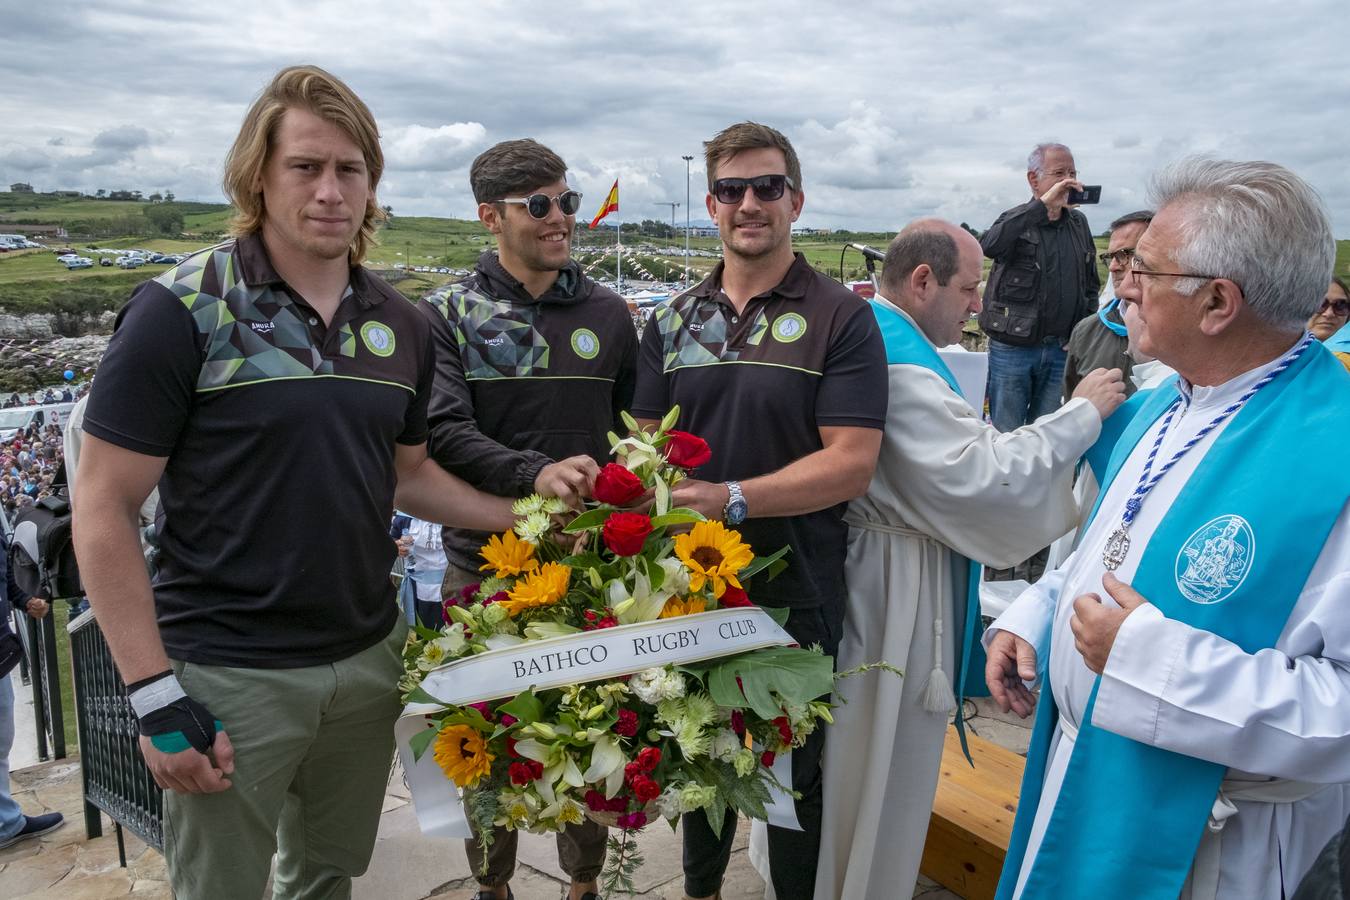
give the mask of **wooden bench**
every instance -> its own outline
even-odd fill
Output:
[[[993,900],[1011,834],[1025,759],[966,730],[974,769],[964,757],[955,729],[949,726],[945,739],[941,770],[920,871],[949,890],[969,900]]]

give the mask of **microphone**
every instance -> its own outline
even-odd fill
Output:
[[[862,244],[850,243],[847,246],[856,250],[863,254],[868,260],[879,262],[883,262],[885,257],[885,253]]]

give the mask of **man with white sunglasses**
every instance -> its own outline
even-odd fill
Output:
[[[619,415],[633,399],[638,339],[623,299],[587,277],[569,254],[581,194],[567,186],[565,161],[544,145],[527,138],[499,143],[476,158],[469,173],[481,223],[497,238],[497,249],[484,251],[469,278],[425,298],[419,307],[432,324],[437,372],[429,410],[430,453],[443,467],[489,493],[522,497],[535,492],[579,505],[589,495],[600,461],[608,457],[608,431],[623,431]],[[560,866],[571,876],[570,900],[595,897],[605,850],[606,829],[588,820],[558,834]],[[509,887],[515,864],[517,832],[497,827],[485,859],[477,838],[466,840],[466,851],[480,886],[478,900],[512,897]],[[447,598],[479,582],[479,550],[489,536],[482,532],[446,527],[442,541],[448,564],[442,589]]]

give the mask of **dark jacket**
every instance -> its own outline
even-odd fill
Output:
[[[985,255],[994,260],[979,320],[982,329],[993,339],[1015,346],[1035,346],[1052,337],[1066,343],[1075,324],[1095,310],[1100,283],[1095,261],[1095,245],[1085,216],[1077,210],[1067,208],[1058,220],[1052,222],[1039,198],[1003,212],[980,240]],[[1052,271],[1058,259],[1058,281]]]
[[[502,267],[494,250],[483,253],[469,278],[426,297],[418,306],[432,324],[436,357],[436,375],[429,411],[429,453],[443,467],[483,491],[502,496],[525,496],[532,492],[537,475],[546,464],[574,455],[588,454],[602,464],[609,457],[608,431],[623,431],[618,414],[631,404],[635,385],[637,342],[635,325],[624,299],[585,276],[575,262],[570,262],[549,291],[536,300]],[[474,572],[481,562],[478,553],[487,536],[480,532],[446,528],[442,538],[449,563]]]
[[[12,630],[10,623],[10,608],[26,613],[30,598],[17,584],[9,564],[9,539],[0,529],[0,628]]]
[[[1084,376],[1098,368],[1120,369],[1125,379],[1125,390],[1127,398],[1137,389],[1129,377],[1134,363],[1128,352],[1128,337],[1118,335],[1103,323],[1099,313],[1084,318],[1075,326],[1068,342],[1068,351],[1065,368],[1063,394],[1066,398],[1070,397]],[[1106,315],[1109,320],[1123,327],[1124,323],[1117,305],[1110,308]]]

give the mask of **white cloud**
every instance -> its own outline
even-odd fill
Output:
[[[892,229],[919,215],[937,214],[982,228],[1028,193],[1021,167],[1035,142],[1058,138],[1072,147],[1084,178],[1104,186],[1102,205],[1088,214],[1095,229],[1141,204],[1150,172],[1186,152],[1269,159],[1288,165],[1322,191],[1341,236],[1350,236],[1350,192],[1339,112],[1350,107],[1350,80],[1337,76],[1350,10],[1345,0],[1311,0],[1273,16],[1264,0],[1229,0],[1218,17],[1212,5],[1140,0],[1124,7],[1069,0],[1054,5],[865,0],[841,6],[794,0],[690,1],[666,6],[602,0],[481,0],[477,2],[326,0],[319,15],[308,0],[234,0],[226,27],[215,8],[122,0],[65,17],[28,3],[7,10],[0,34],[0,184],[32,180],[38,188],[169,188],[182,198],[219,199],[220,164],[249,102],[279,67],[303,61],[324,66],[347,80],[377,114],[389,162],[380,197],[402,214],[468,216],[473,210],[466,169],[474,154],[502,139],[535,136],[569,161],[573,186],[586,192],[585,215],[620,176],[622,220],[670,217],[664,201],[685,203],[683,154],[694,154],[691,220],[704,218],[700,143],[729,123],[751,118],[781,128],[798,147],[807,194],[803,225]]]
[[[382,140],[387,166],[396,169],[422,170],[459,168],[470,162],[474,156],[488,145],[486,128],[478,122],[462,122],[435,127],[413,124],[388,130]]]

